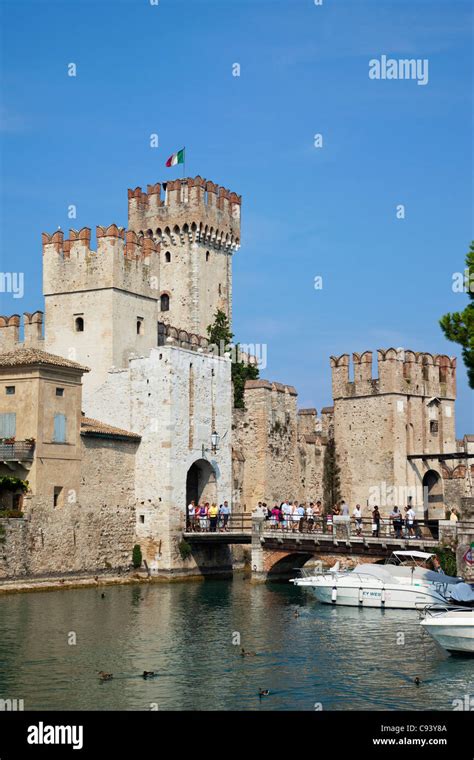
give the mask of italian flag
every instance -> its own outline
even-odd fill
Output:
[[[166,167],[171,167],[180,164],[184,164],[184,154],[186,150],[182,149],[177,152],[171,155],[166,162]]]

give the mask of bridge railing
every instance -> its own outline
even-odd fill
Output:
[[[225,520],[225,516],[220,515],[215,523],[209,516],[195,516],[193,519],[187,518],[186,531],[198,533],[212,533],[217,532],[222,533],[226,532],[241,533],[251,533],[252,527],[252,516],[250,513],[240,512],[242,513],[230,514]]]
[[[327,515],[311,518],[289,515],[284,521],[265,520],[264,531],[274,532],[278,534],[295,535],[301,534],[310,535],[323,535],[342,540],[357,538],[390,538],[428,540],[440,540],[440,520],[423,520],[415,519],[412,523],[403,518],[401,522],[395,521],[391,518],[381,517],[379,522],[375,523],[371,517],[363,517],[359,521],[352,517],[333,516],[329,521]],[[457,523],[450,523],[450,527],[455,534]],[[460,523],[459,527],[465,528],[466,523]]]

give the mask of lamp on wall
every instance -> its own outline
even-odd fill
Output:
[[[206,450],[204,443],[202,445],[202,456],[204,459],[205,453],[210,453],[214,454],[218,452],[218,448],[220,437],[218,433],[215,430],[211,435],[211,448]]]

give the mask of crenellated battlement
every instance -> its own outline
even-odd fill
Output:
[[[82,290],[95,290],[103,288],[118,288],[158,298],[160,244],[149,238],[137,235],[133,230],[127,230],[114,224],[107,226],[96,226],[97,250],[91,250],[91,228],[85,227],[80,230],[70,229],[68,238],[64,239],[64,233],[61,229],[51,234],[44,232],[42,236],[44,263],[44,295]]]
[[[23,313],[24,337],[23,341],[20,340],[20,315],[16,314],[9,316],[0,315],[0,351],[4,352],[18,347],[41,348],[44,342],[43,335],[43,312],[38,310],[32,313],[27,312]]]
[[[355,379],[350,380],[350,354],[330,358],[332,374],[333,395],[334,399],[392,393],[407,395],[447,398],[454,399],[456,395],[456,358],[452,357],[408,350],[391,348],[377,350],[378,368],[378,377],[373,377],[372,362],[372,352],[353,353],[352,358]]]
[[[194,178],[178,179],[163,183],[148,185],[145,193],[140,186],[128,191],[128,227],[141,235],[153,238],[158,241],[174,244],[188,242],[201,242],[212,247],[234,251],[240,246],[240,235],[241,196],[198,175]]]

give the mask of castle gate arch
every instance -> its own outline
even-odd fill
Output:
[[[186,507],[193,499],[196,503],[217,503],[217,490],[216,473],[210,462],[204,459],[198,459],[192,464],[187,473],[186,484]]]
[[[444,519],[444,503],[443,482],[441,476],[434,470],[428,470],[423,477],[423,492],[424,520],[427,521],[431,532],[435,538],[438,532],[438,519]]]

